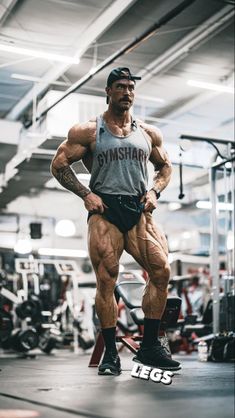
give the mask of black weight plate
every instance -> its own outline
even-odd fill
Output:
[[[33,301],[28,300],[23,302],[16,307],[16,312],[19,317],[19,318],[24,319],[28,317],[33,318],[39,314],[40,314],[37,303]]]
[[[31,328],[24,331],[18,330],[14,330],[12,334],[12,348],[18,351],[22,352],[26,352],[33,349],[37,347],[38,345],[39,338],[37,332],[32,328]]]

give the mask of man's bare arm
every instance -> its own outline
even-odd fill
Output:
[[[171,178],[172,168],[170,164],[171,163],[166,163],[159,168],[159,166],[158,164],[154,164],[154,168],[153,185],[153,189],[157,191],[157,190],[161,192],[162,191],[166,188],[169,183]]]
[[[83,158],[87,151],[88,147],[88,143],[86,143],[86,138],[84,138],[84,129],[76,126],[69,131],[67,140],[62,143],[59,147],[55,156],[52,161],[51,167],[51,171],[54,177],[58,180],[61,185],[67,189],[83,199],[90,193],[90,190],[86,187],[77,179],[76,175],[73,170],[70,166],[73,162],[78,161]]]
[[[162,135],[160,131],[152,132],[152,152],[150,156],[150,160],[154,166],[153,189],[156,190],[161,191],[165,189],[169,183],[171,178],[172,170],[172,166],[167,153],[164,149],[162,144],[163,140]]]
[[[85,187],[77,178],[73,170],[70,166],[66,166],[68,167],[64,167],[57,169],[52,170],[53,175],[55,176],[62,186],[76,194],[78,196],[82,198],[86,197],[90,192],[90,190]]]
[[[104,211],[105,205],[100,197],[93,193],[77,179],[76,175],[70,166],[73,162],[81,160],[84,157],[88,150],[90,142],[93,140],[96,130],[96,125],[90,123],[80,126],[77,125],[70,129],[67,140],[60,145],[55,156],[52,161],[51,167],[51,171],[53,175],[59,182],[65,188],[83,199],[86,209],[91,212],[103,213]]]
[[[163,147],[163,138],[160,130],[150,125],[144,124],[142,126],[146,134],[147,133],[151,140],[152,151],[150,156],[150,160],[154,166],[153,187],[147,194],[145,198],[145,211],[151,211],[156,208],[157,202],[156,192],[160,192],[165,189],[169,182],[171,177],[172,170],[172,166],[167,153]]]

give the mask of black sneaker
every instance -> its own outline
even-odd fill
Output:
[[[105,351],[102,361],[98,369],[98,374],[101,375],[116,375],[116,376],[121,374],[121,368],[120,359],[117,353],[118,352],[112,352]]]
[[[181,365],[178,361],[172,360],[161,345],[159,341],[154,345],[149,348],[140,347],[140,348],[136,354],[133,359],[136,362],[141,363],[145,365],[150,366],[155,368],[159,368],[163,370],[167,370],[174,371],[181,369]]]

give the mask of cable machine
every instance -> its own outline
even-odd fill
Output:
[[[235,151],[234,142],[230,140],[214,139],[188,135],[181,135],[179,139],[187,139],[191,141],[201,141],[206,142],[213,146],[217,153],[216,157],[220,157],[222,161],[214,163],[210,169],[210,186],[211,206],[210,219],[211,231],[210,254],[210,268],[212,281],[213,317],[213,331],[215,335],[221,331],[234,331],[234,320],[232,320],[235,288],[234,275],[234,213],[235,187],[234,182],[235,160]],[[219,218],[222,203],[225,214],[223,227],[226,240],[226,267],[227,275],[223,277],[224,283],[224,300],[221,302],[220,291],[220,272],[219,259],[220,252],[219,233],[218,229],[219,225]],[[227,156],[222,155],[216,144],[227,145]],[[223,178],[223,189],[218,191],[218,180]],[[223,302],[222,310],[224,314],[224,318],[222,321],[221,308]]]

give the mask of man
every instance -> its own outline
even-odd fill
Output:
[[[155,127],[133,119],[130,113],[134,98],[135,83],[140,77],[133,76],[128,68],[115,68],[108,76],[106,90],[108,108],[103,115],[84,124],[76,125],[70,129],[67,140],[60,145],[52,162],[52,173],[63,186],[83,199],[85,207],[88,211],[88,244],[91,259],[97,279],[96,309],[101,325],[105,346],[105,353],[99,368],[99,374],[108,374],[119,375],[121,371],[120,359],[117,352],[115,341],[115,334],[117,318],[117,306],[114,296],[115,283],[118,275],[120,257],[124,249],[148,272],[149,277],[143,298],[142,307],[145,315],[143,341],[134,360],[150,366],[168,370],[179,370],[181,364],[169,358],[158,339],[160,320],[165,308],[170,270],[167,257],[168,253],[166,239],[153,222],[152,212],[156,207],[160,192],[168,185],[171,175],[171,165],[167,155],[162,146],[162,136],[160,131]],[[79,182],[70,165],[81,158],[91,175],[89,189]],[[147,165],[148,159],[154,164],[155,170],[152,189],[147,191],[148,178]]]

